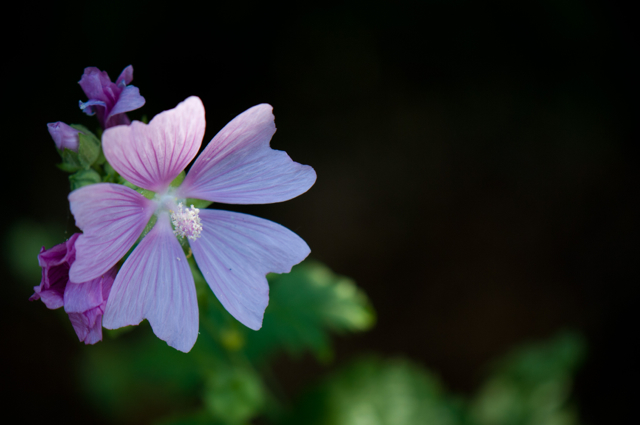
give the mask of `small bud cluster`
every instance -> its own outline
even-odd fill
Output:
[[[199,210],[192,205],[190,208],[184,208],[183,204],[179,202],[177,211],[171,211],[171,221],[175,228],[173,232],[177,235],[175,236],[186,237],[191,240],[195,240],[200,236],[202,229],[201,222],[199,216]]]

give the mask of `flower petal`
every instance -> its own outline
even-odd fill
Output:
[[[79,138],[78,134],[80,131],[75,129],[64,123],[59,121],[60,122],[50,123],[47,124],[48,130],[57,148],[61,150],[69,149],[77,153],[79,144]]]
[[[75,218],[77,227],[83,230],[76,243],[76,260],[71,267],[69,277],[72,282],[86,282],[94,279],[104,274],[120,260],[137,240],[155,210],[156,205],[154,201],[149,200],[132,189],[122,185],[106,183],[99,183],[80,188],[70,193],[69,198],[71,210]]]
[[[105,273],[97,278],[87,282],[81,283],[69,283],[66,287],[64,294],[64,302],[65,312],[70,313],[81,313],[100,306],[104,307],[109,293],[117,274],[117,268],[113,267]]]
[[[231,315],[249,328],[256,330],[262,326],[262,320],[268,301],[268,285],[265,275],[270,272],[285,273],[290,271],[292,266],[302,261],[310,252],[308,245],[296,234],[282,226],[270,221],[249,215],[220,210],[200,210],[200,217],[203,230],[200,238],[190,242],[196,261],[206,280],[216,296]]]
[[[194,346],[198,333],[198,308],[194,281],[186,257],[172,230],[167,213],[160,215],[155,226],[144,238],[125,262],[117,276],[108,299],[102,326],[110,329],[139,324],[143,319],[147,318],[156,335],[178,350],[187,352]]]
[[[69,313],[68,315],[74,329],[80,341],[85,342],[85,344],[90,345],[94,344],[102,340],[102,311],[98,306],[84,313]]]
[[[127,112],[132,111],[141,107],[145,104],[145,98],[141,96],[138,88],[134,86],[128,86],[123,89],[116,103],[106,119],[113,117],[115,115]]]
[[[102,139],[105,156],[114,169],[130,182],[140,187],[156,192],[163,192],[170,183],[191,161],[197,153],[201,144],[205,127],[204,108],[200,99],[196,97],[189,97],[175,108],[161,113],[154,117],[148,125],[135,121],[129,126],[112,127],[105,131]]]
[[[106,103],[102,101],[98,100],[90,100],[86,102],[79,101],[79,106],[82,111],[86,114],[90,116],[92,116],[96,114],[98,105],[99,106],[105,108],[106,108]]]
[[[112,83],[106,71],[101,71],[95,67],[86,67],[80,81],[78,82],[85,94],[90,100],[93,99],[104,100],[103,88]]]
[[[128,65],[122,72],[116,81],[116,85],[119,86],[125,86],[130,84],[133,78],[133,69],[132,65]]]
[[[211,141],[199,156],[179,189],[179,196],[186,198],[190,197],[217,202],[237,204],[259,204],[281,202],[295,197],[307,191],[316,181],[316,174],[312,167],[294,162],[285,152],[270,149],[269,142],[276,129],[271,105],[262,104],[253,107],[239,115],[222,129]]]

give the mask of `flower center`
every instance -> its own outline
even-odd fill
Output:
[[[199,216],[199,210],[192,205],[190,208],[184,208],[182,202],[180,202],[176,211],[170,211],[172,215],[170,215],[172,223],[175,227],[174,232],[176,236],[185,237],[191,240],[195,240],[200,236],[202,229],[201,222]]]

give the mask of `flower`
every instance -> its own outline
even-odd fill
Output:
[[[85,102],[79,101],[79,107],[89,116],[96,114],[102,128],[106,129],[118,125],[129,124],[130,120],[125,113],[142,107],[145,103],[145,99],[141,96],[137,87],[129,85],[133,78],[133,69],[131,65],[123,70],[115,83],[111,82],[107,72],[94,67],[86,67],[79,83],[89,100]]]
[[[80,234],[76,233],[64,243],[55,246],[49,250],[42,248],[37,258],[42,269],[42,280],[39,286],[34,287],[35,293],[29,298],[31,301],[41,299],[49,309],[56,309],[63,306],[70,319],[78,338],[86,344],[94,344],[102,339],[102,330],[101,321],[110,291],[116,276],[116,268],[112,268],[94,279],[83,283],[74,283],[69,280],[69,271],[76,258],[76,251],[75,244]]]
[[[79,141],[79,131],[62,122],[56,122],[47,124],[48,130],[56,145],[59,150],[68,149],[78,153]]]
[[[149,321],[155,334],[176,349],[188,352],[196,342],[198,331],[198,310],[194,280],[179,239],[186,237],[198,266],[211,289],[229,313],[246,326],[256,330],[261,327],[269,289],[265,275],[270,272],[286,273],[309,254],[309,247],[299,236],[278,224],[249,215],[221,210],[197,209],[186,204],[187,197],[223,203],[254,204],[281,202],[305,193],[316,181],[316,173],[311,167],[293,162],[285,152],[270,149],[269,142],[275,130],[272,106],[265,104],[254,106],[236,117],[217,134],[198,157],[179,187],[169,185],[197,155],[205,130],[204,106],[198,97],[190,97],[171,110],[158,114],[148,125],[135,121],[131,125],[109,128],[103,135],[104,154],[113,168],[129,182],[156,193],[155,199],[148,199],[126,186],[107,183],[98,183],[75,190],[69,196],[71,210],[78,226],[84,232],[77,240],[77,258],[70,271],[71,280],[85,281],[93,279],[115,265],[135,243],[153,215],[158,220],[125,261],[116,278],[106,307],[103,326],[110,329],[139,324],[145,318]]]

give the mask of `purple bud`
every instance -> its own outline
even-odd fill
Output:
[[[69,270],[75,259],[76,254],[75,243],[80,234],[76,233],[67,241],[48,250],[43,247],[38,257],[39,263],[42,268],[42,280],[39,286],[34,287],[35,293],[29,298],[31,301],[41,299],[49,309],[55,309],[64,306],[79,339],[87,344],[94,344],[102,339],[102,318],[108,297],[117,272],[116,268],[112,268],[102,275],[95,279],[84,283],[74,283],[69,280]]]
[[[79,139],[78,134],[80,131],[73,128],[63,122],[47,123],[48,130],[55,143],[57,148],[61,150],[68,149],[78,153]]]

